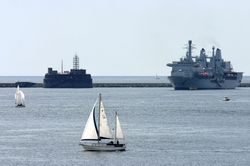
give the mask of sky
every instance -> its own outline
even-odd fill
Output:
[[[222,51],[222,57],[227,61],[231,61],[235,71],[242,71],[246,75],[250,75],[250,55],[249,51],[250,45],[250,1],[246,0],[134,0],[0,0],[0,76],[43,76],[47,71],[48,66],[60,71],[61,60],[63,60],[65,70],[72,69],[73,57],[76,53],[80,59],[80,68],[84,68],[89,73],[95,76],[150,76],[159,75],[164,76],[170,75],[171,68],[166,66],[167,63],[178,60],[185,55],[186,50],[183,48],[188,40],[192,40],[195,45],[194,55],[198,55],[201,48],[205,48],[208,55],[210,56],[212,46],[219,47]]]

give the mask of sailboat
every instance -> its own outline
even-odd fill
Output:
[[[99,115],[97,121],[96,118],[95,113],[97,102],[97,100],[95,103],[90,114],[86,123],[85,128],[82,134],[80,145],[82,145],[85,150],[90,151],[123,151],[126,149],[126,145],[124,143],[120,143],[119,140],[124,140],[124,134],[123,134],[121,126],[117,112],[116,111],[115,118],[115,130],[114,137],[112,134],[109,126],[101,96],[101,94],[99,94],[99,108],[98,113]]]
[[[15,103],[16,107],[25,107],[25,96],[23,92],[19,89],[19,85],[18,85],[16,90],[15,97]]]
[[[160,79],[160,78],[156,73],[155,79]]]

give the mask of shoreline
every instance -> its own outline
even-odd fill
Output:
[[[172,87],[171,83],[93,83],[93,88],[133,88],[138,87],[143,88],[160,87],[158,88]],[[17,82],[13,83],[0,83],[0,88],[13,88],[17,87],[18,84],[20,86],[18,87],[33,88],[43,88],[43,83],[24,82],[23,82]],[[241,83],[239,87],[250,87],[250,83]]]

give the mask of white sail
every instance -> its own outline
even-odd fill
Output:
[[[25,97],[24,93],[20,90],[19,91],[19,86],[17,86],[17,89],[15,95],[15,102],[17,106],[24,106],[25,104]]]
[[[100,133],[100,138],[112,138],[112,136],[110,128],[108,124],[108,122],[104,107],[103,103],[104,102],[100,101],[100,125],[99,123],[100,127],[99,131]]]
[[[17,103],[17,100],[21,100],[17,98],[20,96],[18,95],[19,93],[19,85],[18,85],[16,90],[15,97],[15,103]]]
[[[85,128],[82,135],[81,140],[97,140],[98,138],[97,128],[95,120],[95,111],[96,103],[97,103],[96,101],[91,112],[86,123]]]
[[[116,133],[115,138],[118,139],[124,139],[124,137],[121,126],[118,116],[117,112],[116,115],[116,130],[115,135]]]

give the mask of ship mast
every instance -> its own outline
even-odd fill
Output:
[[[73,68],[74,70],[78,70],[79,68],[79,58],[76,53],[73,59]]]
[[[213,45],[212,50],[212,57],[214,57],[214,53],[215,47]]]
[[[188,46],[187,59],[190,63],[191,62],[193,61],[192,58],[192,47],[193,49],[192,44],[192,40],[189,40],[188,42]]]
[[[61,62],[61,74],[65,73],[63,71],[63,59]]]

